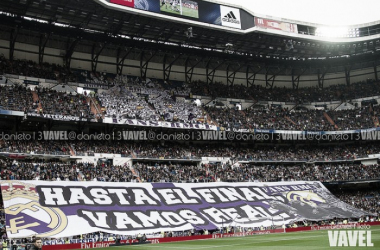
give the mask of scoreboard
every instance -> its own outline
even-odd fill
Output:
[[[112,4],[161,14],[165,15],[178,17],[195,21],[202,23],[223,26],[238,29],[248,29],[254,26],[254,18],[252,15],[241,9],[205,1],[193,0],[105,0]]]
[[[268,31],[280,30],[289,33],[298,33],[297,24],[278,21],[268,19],[254,16],[243,9],[239,8],[211,2],[199,0],[94,0],[112,8],[124,11],[128,9],[132,12],[136,10],[149,12],[146,14],[158,17],[159,16],[175,17],[186,20],[190,20],[200,25],[217,25],[213,27],[219,26],[243,31],[255,27],[260,29],[264,29]]]

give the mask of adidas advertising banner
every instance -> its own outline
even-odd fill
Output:
[[[9,181],[0,181],[5,213],[7,234],[9,238],[21,238],[36,235],[40,237],[53,238],[84,234],[99,231],[124,235],[134,235],[140,233],[153,233],[167,230],[174,231],[212,229],[228,226],[257,227],[288,224],[294,221],[305,220],[324,220],[334,218],[354,218],[362,216],[366,213],[340,201],[334,196],[319,182],[238,183],[121,183],[99,182],[68,182],[20,181],[13,180]]]
[[[224,26],[241,29],[241,25],[240,10],[238,9],[220,5],[221,16],[221,20],[222,26]]]

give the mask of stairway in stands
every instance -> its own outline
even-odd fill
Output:
[[[377,114],[374,113],[373,110],[372,106],[369,106],[369,110],[370,114],[373,114],[372,118],[374,125],[374,127],[379,127],[379,120]]]
[[[75,151],[74,151],[72,146],[69,144],[67,144],[68,147],[70,151],[70,155],[73,156],[77,155],[76,154]]]
[[[129,167],[133,175],[137,177],[138,182],[142,183],[140,182],[142,182],[139,176],[133,166],[131,166]]]
[[[36,91],[32,91],[32,94],[33,102],[35,102],[39,101],[39,99],[38,95]],[[42,109],[43,111],[42,106],[42,104],[39,102],[37,110],[37,112]]]
[[[218,123],[214,120],[213,120],[209,114],[207,113],[203,107],[200,107],[201,111],[202,109],[202,114],[206,114],[207,120],[207,124],[211,125],[215,125],[215,126],[219,127]]]
[[[156,110],[156,109],[153,105],[148,102],[147,101],[148,107],[152,110]]]
[[[285,116],[285,119],[294,125],[297,125],[292,119],[287,116]]]
[[[372,117],[373,121],[375,127],[379,127],[380,123],[379,125],[379,120],[377,116],[374,116]]]
[[[100,104],[96,102],[95,98],[89,97],[89,95],[86,99],[87,103],[90,103],[91,112],[93,113],[96,118],[97,116],[97,114],[102,114],[101,112],[101,108]]]
[[[323,114],[324,116],[330,124],[334,126],[334,128],[338,129],[338,127],[329,115],[325,112]]]

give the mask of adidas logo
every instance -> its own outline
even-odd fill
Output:
[[[228,22],[238,24],[240,24],[240,21],[236,19],[236,17],[233,12],[234,11],[230,11],[229,13],[225,15],[222,19],[224,22]]]

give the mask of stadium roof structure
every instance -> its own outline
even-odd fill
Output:
[[[375,67],[375,73],[380,62],[380,39],[377,25],[357,29],[365,32],[367,37],[341,39],[337,42],[325,41],[314,36],[315,28],[304,25],[298,25],[298,34],[270,33],[262,29],[252,28],[244,31],[206,25],[175,17],[158,15],[154,17],[148,13],[126,8],[121,9],[104,5],[105,0],[1,0],[0,5],[0,35],[10,41],[10,59],[12,59],[15,41],[39,46],[39,61],[43,61],[45,47],[61,49],[65,64],[70,68],[71,57],[74,51],[92,54],[92,70],[96,71],[98,59],[100,54],[116,58],[117,73],[122,72],[124,60],[130,58],[141,62],[141,76],[146,77],[146,61],[163,63],[164,78],[169,80],[171,65],[186,66],[186,80],[191,81],[193,67],[207,68],[207,82],[212,81],[216,69],[227,71],[227,84],[233,84],[235,72],[247,72],[247,85],[257,73],[267,75],[267,87],[273,86],[273,80],[276,75],[292,75],[295,80],[304,74],[318,74],[322,80],[319,85],[323,88],[323,76],[329,72],[344,72],[349,75],[351,70]],[[298,88],[297,81],[293,81],[293,88]]]

